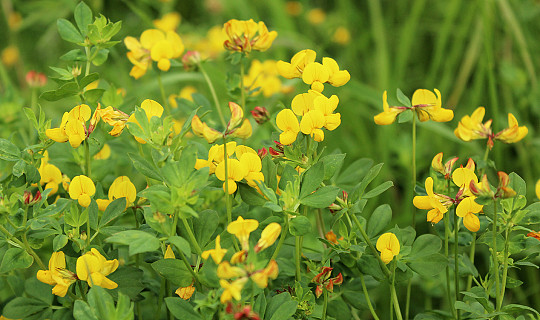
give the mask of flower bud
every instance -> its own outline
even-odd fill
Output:
[[[242,121],[244,116],[242,107],[237,104],[233,102],[229,102],[229,108],[231,113],[231,117],[227,126],[227,130],[225,131],[229,132],[239,126]]]
[[[491,190],[487,176],[485,173],[482,177],[481,181],[478,183],[473,180],[470,181],[470,183],[469,188],[472,194],[478,197],[487,197],[491,198],[495,195],[493,191]]]
[[[256,122],[260,125],[266,123],[270,118],[270,116],[268,110],[264,107],[256,106],[251,112],[252,115]]]
[[[187,51],[182,58],[183,66],[185,71],[189,71],[194,70],[201,61],[201,57],[199,52],[197,51]]]
[[[258,150],[258,156],[262,159],[266,156],[268,155],[268,149],[264,148],[262,148]]]
[[[498,188],[496,193],[496,197],[503,198],[509,198],[513,197],[517,194],[516,193],[513,189],[508,186],[509,182],[509,176],[505,172],[499,171],[497,174],[499,178],[499,183]]]
[[[23,198],[25,206],[26,205],[31,206],[41,200],[41,195],[40,191],[37,191],[35,196],[33,196],[31,192],[27,191],[24,191]]]
[[[281,232],[281,225],[277,223],[273,222],[274,223],[271,223],[265,228],[261,234],[261,237],[258,242],[254,249],[256,253],[265,249],[272,245],[274,243]]]
[[[47,77],[42,73],[37,72],[33,70],[32,70],[27,73],[25,78],[28,85],[32,88],[37,88],[45,86],[45,85],[47,81]]]

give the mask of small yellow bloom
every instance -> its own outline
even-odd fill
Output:
[[[315,99],[319,97],[326,97],[321,93],[310,89],[307,93],[303,93],[296,95],[293,99],[291,103],[291,108],[294,113],[299,116],[303,116],[307,112],[315,109],[314,104]]]
[[[323,114],[325,122],[324,126],[327,130],[332,131],[336,129],[341,123],[341,117],[340,113],[333,113],[336,109],[338,105],[339,101],[338,97],[336,95],[332,95],[329,99],[322,95],[315,98],[313,102],[314,108],[315,110],[319,110]]]
[[[108,133],[112,136],[116,136],[120,135],[123,131],[127,122],[130,117],[129,115],[117,109],[115,110],[113,107],[109,106],[107,108],[103,109],[100,108],[99,104],[95,113],[99,119],[101,119],[108,124],[114,128]]]
[[[98,204],[100,211],[104,211],[109,204],[113,201],[120,198],[126,198],[126,209],[132,205],[136,198],[136,189],[134,185],[127,176],[120,176],[114,180],[109,189],[108,194],[108,200],[100,199],[96,200]]]
[[[144,110],[147,117],[149,121],[150,121],[152,117],[157,116],[155,117],[161,118],[164,109],[163,108],[159,103],[155,101],[150,99],[145,99],[141,104],[141,108]],[[128,119],[127,123],[132,123],[137,124],[139,127],[140,125],[136,119],[134,114],[132,114]],[[142,144],[146,144],[146,141],[138,137],[134,137],[138,142]]]
[[[247,21],[243,21],[232,19],[225,23],[223,27],[223,31],[229,39],[224,42],[224,46],[227,50],[250,53],[252,50],[265,51],[270,47],[277,36],[277,32],[275,31],[268,32],[266,25],[262,21],[258,23],[255,22],[251,19]]]
[[[300,128],[301,132],[312,137],[315,141],[319,142],[324,140],[324,133],[321,129],[326,124],[324,115],[321,111],[317,110],[311,110],[302,117],[300,124]]]
[[[201,121],[199,117],[196,114],[192,119],[191,125],[192,127],[193,132],[196,136],[203,137],[209,143],[213,143],[217,140],[223,136],[224,135],[220,132],[210,127],[204,122]]]
[[[297,16],[301,14],[303,10],[303,7],[301,2],[299,1],[287,1],[285,5],[285,9],[287,13],[288,14],[292,16]]]
[[[236,220],[232,222],[227,226],[227,230],[230,234],[234,234],[238,239],[242,245],[242,248],[246,251],[249,246],[249,237],[250,233],[258,228],[259,222],[254,219],[244,219],[241,215]]]
[[[109,145],[108,144],[104,144],[101,150],[95,155],[94,156],[94,160],[105,160],[109,158],[111,154],[111,149]]]
[[[457,128],[454,131],[455,135],[460,139],[464,141],[468,141],[476,139],[482,139],[490,137],[492,135],[491,126],[492,120],[487,121],[486,123],[482,123],[485,113],[484,107],[478,107],[472,114],[471,116],[465,115],[460,121]]]
[[[118,259],[111,260],[107,260],[99,251],[93,248],[91,250],[77,259],[76,268],[78,278],[83,281],[87,281],[89,286],[91,287],[95,285],[108,289],[113,289],[118,286],[116,283],[106,277],[117,269],[119,264]]]
[[[246,275],[246,271],[243,269],[239,267],[232,267],[228,261],[223,261],[225,262],[220,263],[217,269],[217,276],[221,279],[230,279],[240,277],[242,277]]]
[[[193,294],[195,290],[195,286],[194,288],[193,285],[191,285],[187,287],[182,287],[178,288],[175,292],[180,298],[185,300],[189,300]]]
[[[277,114],[276,120],[276,124],[279,129],[283,131],[280,135],[280,143],[284,145],[290,145],[295,141],[300,130],[300,126],[298,120],[293,112],[289,109],[284,109]]]
[[[200,169],[205,167],[209,167],[209,173],[212,174],[214,173],[217,165],[223,161],[224,157],[224,149],[223,145],[216,144],[211,147],[208,154],[208,160],[200,159],[196,159],[195,169],[199,170]],[[227,143],[227,158],[234,154],[237,147],[236,142],[232,141]]]
[[[326,14],[324,10],[320,8],[313,8],[315,9],[311,9],[308,13],[308,20],[311,24],[316,25],[322,24],[325,20],[326,18]]]
[[[40,185],[45,185],[44,190],[51,189],[50,195],[54,194],[58,191],[58,186],[63,180],[61,171],[55,165],[47,163],[49,159],[48,155],[48,151],[44,151],[40,166],[38,170],[41,176],[40,181]]]
[[[260,157],[256,154],[250,152],[242,154],[239,160],[241,165],[247,170],[247,174],[244,177],[250,187],[257,187],[256,181],[264,182],[264,176],[262,172],[261,173],[262,167],[262,163]]]
[[[258,287],[262,289],[267,287],[268,285],[268,279],[276,279],[279,271],[277,262],[275,260],[271,260],[268,264],[267,267],[257,272],[253,273],[250,277],[255,283]]]
[[[427,221],[434,223],[438,223],[442,219],[444,214],[448,211],[448,207],[452,205],[451,199],[444,195],[437,194],[433,192],[433,179],[430,177],[428,177],[425,182],[425,189],[426,187],[427,196],[415,196],[413,200],[414,206],[419,209],[430,210],[427,215]]]
[[[193,102],[192,94],[197,93],[196,87],[190,86],[189,85],[184,87],[180,90],[179,94],[173,94],[168,97],[169,104],[172,108],[176,108],[178,107],[177,98],[182,98]]]
[[[236,182],[241,181],[247,174],[248,170],[239,160],[235,159],[229,159],[219,163],[216,167],[215,174],[219,180],[224,181],[223,186],[223,190],[226,191],[228,187],[228,193],[231,194],[235,192],[237,188]],[[227,161],[228,171],[228,175],[229,176],[225,177],[225,161]]]
[[[244,262],[247,256],[247,251],[245,250],[241,250],[233,254],[233,255],[230,260],[230,263],[235,264]]]
[[[243,277],[236,280],[231,283],[225,280],[220,280],[220,285],[224,290],[220,298],[221,303],[224,304],[232,300],[233,298],[238,301],[241,299],[241,292],[244,286],[247,281],[247,277]]]
[[[263,250],[269,247],[274,244],[274,243],[280,234],[281,232],[281,225],[277,223],[273,222],[274,223],[271,223],[264,229],[258,242],[254,249],[254,251],[258,253],[258,252]]]
[[[157,19],[153,21],[154,26],[159,29],[166,32],[167,31],[175,31],[180,23],[181,19],[181,17],[179,13],[175,12],[171,12],[166,14],[160,19]]]
[[[95,193],[96,189],[94,184],[92,180],[86,176],[82,175],[74,177],[69,186],[69,194],[72,199],[76,199],[80,205],[84,207],[88,207],[91,202],[91,198]]]
[[[302,80],[307,84],[311,85],[311,89],[318,92],[322,92],[324,88],[323,84],[329,80],[329,71],[326,67],[321,64],[317,62],[313,62],[306,65],[303,71],[302,76]]]
[[[432,160],[431,164],[434,170],[440,173],[445,176],[445,179],[449,179],[452,171],[452,169],[455,163],[458,159],[459,158],[455,157],[449,160],[443,165],[442,161],[443,157],[443,152],[439,152]],[[471,161],[472,165],[471,169],[474,173],[474,162]]]
[[[513,114],[509,113],[508,116],[508,128],[504,129],[495,135],[495,139],[501,141],[505,143],[516,143],[522,139],[526,136],[528,132],[528,128],[524,126],[519,127],[517,120]]]
[[[47,137],[57,142],[64,142],[68,141],[73,148],[77,148],[86,138],[87,133],[85,123],[91,118],[91,110],[89,106],[84,104],[75,107],[69,112],[64,113],[59,128],[47,129],[46,132]]]
[[[383,112],[378,114],[374,117],[374,122],[378,125],[385,125],[392,124],[395,120],[398,114],[402,112],[406,111],[406,107],[389,107],[389,105],[387,99],[387,91],[383,91]]]
[[[302,74],[306,66],[314,62],[316,58],[316,52],[309,49],[305,49],[295,54],[292,58],[290,63],[282,61],[278,61],[276,66],[278,71],[280,75],[288,79],[298,78],[302,77]]]
[[[338,27],[335,31],[332,38],[332,41],[339,44],[344,45],[348,44],[350,41],[351,37],[350,33],[348,29],[344,27]]]
[[[11,45],[2,50],[1,55],[1,60],[4,65],[8,67],[12,66],[19,61],[19,56],[20,56],[18,48],[15,46]]]
[[[228,132],[234,129],[242,122],[244,115],[242,107],[237,104],[233,102],[229,102],[229,108],[231,113],[231,117],[227,125],[227,127],[226,131]]]
[[[386,264],[392,261],[394,257],[398,255],[400,251],[400,244],[395,234],[391,233],[385,233],[380,236],[376,243],[376,247],[381,253],[381,260]]]
[[[469,188],[471,181],[478,183],[478,179],[473,170],[466,168],[457,168],[452,175],[452,179],[455,184],[460,188],[460,190],[464,196],[473,196]]]
[[[175,256],[173,251],[170,245],[168,245],[166,249],[166,251],[164,255],[164,259],[175,259]]]
[[[461,201],[456,208],[456,215],[463,218],[463,224],[469,231],[473,232],[477,232],[480,227],[480,223],[479,218],[474,214],[481,212],[484,206],[478,204],[474,201],[475,197],[468,197],[461,200]]]
[[[66,269],[66,264],[64,252],[60,251],[61,252],[53,252],[49,261],[49,270],[39,270],[37,274],[37,279],[41,282],[56,286],[52,289],[52,293],[61,297],[63,297],[66,295],[70,285],[75,282],[77,278],[74,273]]]
[[[220,264],[227,251],[227,249],[222,249],[220,243],[220,236],[218,235],[215,240],[215,249],[213,249],[207,250],[202,253],[201,257],[206,260],[210,255],[216,264]]]
[[[244,154],[249,153],[256,155],[258,155],[257,151],[247,146],[243,145],[238,145],[235,150],[236,157],[237,159],[241,159],[241,158]],[[227,148],[229,148],[228,145]]]
[[[340,70],[337,63],[334,59],[327,57],[323,57],[322,62],[323,66],[327,69],[329,76],[328,83],[335,87],[344,86],[350,79],[350,73],[346,70]]]

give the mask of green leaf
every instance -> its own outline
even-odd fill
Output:
[[[352,197],[353,199],[360,198],[364,198],[364,192],[368,185],[376,178],[380,171],[383,165],[383,162],[372,167],[364,177],[360,183],[354,188]]]
[[[149,252],[156,250],[160,247],[160,241],[153,235],[149,233],[143,231],[137,230],[128,230],[117,233],[110,237],[106,239],[107,242],[121,244],[129,246],[129,256],[134,255],[138,253]]]
[[[399,102],[405,106],[408,107],[412,107],[412,104],[409,98],[398,88],[396,91],[396,95]]]
[[[75,95],[79,93],[79,89],[77,84],[74,82],[68,82],[60,87],[59,89],[51,91],[48,91],[41,94],[40,98],[44,99],[48,101],[56,101],[64,98],[67,97]]]
[[[88,91],[84,92],[84,96],[87,101],[92,103],[97,101],[103,94],[105,91],[105,89],[101,89],[97,88],[96,89],[86,90]]]
[[[219,224],[219,216],[216,211],[207,209],[199,213],[199,219],[193,219],[193,229],[197,242],[201,247],[205,247],[212,237],[217,228]]]
[[[17,161],[21,159],[20,156],[20,149],[14,144],[10,141],[2,138],[0,138],[0,159],[8,161]]]
[[[204,318],[194,310],[193,306],[189,302],[177,297],[168,297],[164,299],[167,307],[174,317],[178,319],[186,319],[201,320]]]
[[[91,10],[82,0],[76,7],[74,11],[74,16],[77,26],[81,32],[83,36],[87,36],[86,35],[88,31],[88,25],[92,23],[93,15]]]
[[[351,184],[356,185],[358,181],[362,179],[366,174],[372,165],[373,164],[373,160],[367,158],[363,158],[355,161],[348,167],[344,171],[340,173],[337,179],[337,185],[341,186],[343,185],[347,185]]]
[[[21,159],[22,160],[18,160],[12,168],[12,174],[16,177],[21,177],[25,172],[26,167],[26,163],[25,161]]]
[[[302,199],[300,199],[300,203],[310,207],[317,208],[325,208],[332,204],[335,200],[340,188],[333,186],[325,186],[320,188],[314,193],[308,195]]]
[[[523,310],[525,310],[530,311],[538,316],[540,316],[540,314],[534,309],[530,307],[524,305],[514,304],[510,304],[505,306],[502,308],[502,311],[507,312],[512,314],[514,313],[518,313],[522,314]]]
[[[35,129],[38,130],[39,128],[38,122],[35,114],[33,110],[30,108],[25,107],[23,109],[27,118],[32,124]]]
[[[69,238],[65,235],[63,234],[59,234],[61,235],[57,235],[53,240],[53,251],[58,251],[64,247],[68,242]]]
[[[441,254],[437,253],[433,253],[433,254],[422,256],[422,258],[411,260],[409,263],[410,268],[417,273],[422,276],[427,277],[432,277],[438,274],[444,270],[448,263],[447,259]]]
[[[175,286],[182,287],[186,287],[192,284],[193,278],[191,274],[187,269],[185,264],[181,260],[175,259],[162,259],[152,263],[152,268],[157,272],[163,277],[172,282]]]
[[[300,216],[302,215],[292,218],[289,222],[289,231],[292,235],[297,236],[302,236],[308,234],[311,230],[311,224],[309,220],[306,216]]]
[[[239,193],[242,199],[242,201],[249,205],[254,206],[263,206],[267,201],[264,197],[259,194],[256,190],[248,185],[243,183],[239,183],[238,186]]]
[[[106,61],[108,57],[109,51],[108,49],[100,49],[95,57],[92,61],[92,62],[95,66],[99,66],[106,62]]]
[[[387,204],[383,204],[375,209],[369,218],[366,231],[370,238],[372,238],[379,234],[389,224],[392,217],[392,211],[391,207]]]
[[[303,175],[303,179],[301,187],[300,196],[300,200],[313,192],[318,188],[319,188],[324,178],[324,165],[322,162],[318,162],[318,163],[308,169]]]
[[[320,159],[320,160],[324,165],[324,179],[322,180],[328,180],[332,178],[339,170],[342,167],[346,154],[330,154]]]
[[[84,38],[83,37],[75,27],[72,23],[65,19],[58,19],[57,21],[57,25],[59,33],[62,38],[63,39],[69,42],[76,43],[80,43],[84,42]]]
[[[99,228],[101,228],[105,226],[112,221],[118,217],[125,211],[126,207],[126,199],[127,198],[124,197],[117,199],[112,202],[108,205],[101,218],[99,222]]]
[[[144,175],[148,177],[156,180],[163,181],[163,177],[158,173],[158,169],[147,161],[147,160],[141,157],[140,155],[132,153],[128,153],[128,155],[132,161],[134,166],[137,170],[139,172]]]
[[[179,236],[172,236],[168,238],[169,242],[173,244],[176,248],[184,253],[184,255],[189,256],[191,255],[191,250],[190,243],[185,239]],[[202,242],[197,242],[200,243]]]
[[[81,90],[91,83],[99,79],[100,77],[98,73],[92,73],[82,78],[79,83],[79,87]]]
[[[434,235],[430,234],[425,234],[418,237],[413,243],[411,251],[409,255],[411,259],[418,259],[423,258],[434,253],[438,253],[441,249],[442,245],[442,242],[440,238]]]
[[[4,308],[2,312],[2,315],[8,318],[15,319],[25,319],[29,318],[34,315],[38,314],[42,312],[49,307],[49,304],[37,299],[22,297],[17,297],[9,302]]]
[[[287,320],[295,314],[297,308],[298,302],[293,300],[288,292],[286,292],[273,296],[272,298],[268,303],[265,314],[265,319],[276,320]]]
[[[134,300],[141,299],[139,294],[145,287],[141,281],[143,278],[143,270],[140,269],[133,266],[125,267],[119,267],[116,271],[111,274],[107,276],[110,280],[118,284],[118,288],[110,291],[111,294],[114,298],[117,293],[121,293],[129,297]]]
[[[60,60],[67,61],[85,61],[87,60],[86,56],[81,49],[73,49],[68,52],[60,57]]]
[[[73,317],[77,320],[100,320],[95,316],[94,312],[93,308],[92,308],[85,302],[81,300],[76,300],[74,304]]]
[[[64,80],[70,80],[74,78],[73,73],[70,71],[65,69],[53,67],[51,65],[49,68],[56,72],[56,73],[60,75],[61,76],[57,79]]]
[[[412,109],[411,111],[410,109],[403,112],[398,115],[398,123],[403,123],[411,121],[414,115]]]
[[[514,172],[513,172],[509,174],[509,178],[510,180],[509,185],[517,194],[518,195],[526,195],[526,183],[519,175]]]
[[[11,248],[6,251],[3,257],[2,261],[0,265],[0,273],[6,273],[13,270],[18,269],[24,269],[30,267],[32,264],[34,259],[24,250],[20,248]]]

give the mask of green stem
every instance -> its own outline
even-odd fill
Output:
[[[270,260],[275,260],[283,244],[287,234],[288,230],[288,219],[286,216],[285,221],[285,223],[281,233],[279,241],[276,248],[275,248],[274,252],[271,257]]]
[[[89,143],[87,139],[84,141],[85,149],[85,173],[87,177],[91,178],[91,160],[89,147]]]
[[[497,222],[498,218],[497,213],[497,200],[495,199],[493,200],[494,208],[492,238],[492,246],[491,250],[492,252],[493,264],[495,279],[496,291],[495,289],[496,295],[496,302],[497,312],[499,311],[499,307],[501,303],[499,302],[500,298],[500,289],[499,270],[497,253],[497,242],[496,240],[498,232],[497,227]]]
[[[171,115],[171,111],[170,107],[168,103],[163,84],[161,74],[161,72],[158,72],[158,77],[157,77],[161,95],[162,102],[165,108],[167,115]]]
[[[410,301],[412,285],[412,279],[411,277],[408,281],[407,287],[406,298],[405,315],[405,319],[407,320],[409,319]]]
[[[459,230],[458,221],[458,216],[457,216],[454,211],[454,269],[455,267],[454,273],[455,297],[455,301],[459,301],[459,271],[458,250],[458,234]],[[457,317],[458,320],[460,320],[461,319],[460,310],[456,309]]]
[[[183,218],[181,219],[186,230],[192,246],[193,246],[195,250],[198,255],[202,255],[202,251],[195,237],[190,225],[189,224],[186,218]]]
[[[484,167],[481,168],[479,172],[479,178],[481,179],[485,171],[487,164],[487,160],[489,155],[490,149],[489,145],[486,142],[486,149],[483,157]]]
[[[221,122],[224,128],[225,126],[226,128],[226,122],[222,112],[218,98],[212,82],[202,65],[203,64],[199,63],[198,66],[209,88],[214,101],[215,107],[218,113]]]
[[[191,265],[184,254],[181,250],[179,250],[179,254],[181,259],[184,263],[186,266],[186,267],[194,279],[199,283],[199,279],[198,276],[192,268]]]
[[[322,320],[326,320],[327,319],[327,315],[328,297],[328,291],[325,289],[323,289],[323,307],[322,316]]]
[[[241,99],[241,106],[245,112],[246,109],[246,101],[245,94],[244,79],[245,69],[243,59],[240,62],[240,81]]]
[[[77,281],[79,288],[79,289],[81,293],[82,298],[85,302],[87,300],[86,295],[85,289],[84,291],[82,284],[82,281]]]
[[[8,239],[12,241],[20,247],[23,248],[31,255],[42,270],[46,270],[48,269],[39,257],[35,252],[29,245],[27,241],[25,241],[25,243],[22,242],[11,234],[3,225],[0,225],[0,231],[5,234]]]
[[[227,221],[227,225],[229,225],[232,221],[232,214],[231,201],[229,191],[229,186],[228,182],[229,178],[228,165],[229,165],[228,160],[227,145],[227,141],[225,137],[223,139],[223,145],[224,155],[223,155],[225,166],[225,179],[224,184],[226,204]],[[233,243],[235,247],[236,251],[241,251],[240,250],[236,237],[233,237]]]
[[[179,215],[178,211],[175,211],[174,214],[173,224],[172,226],[170,235],[172,236],[176,236],[177,226]]]
[[[87,63],[86,61],[85,76],[88,76],[90,72],[91,64],[92,58],[91,60],[90,53],[90,48],[87,46],[85,46],[85,51],[86,57]]]
[[[414,196],[414,192],[416,184],[416,119],[415,115],[413,115],[412,126],[412,193]],[[412,227],[415,228],[416,223],[415,219],[416,215],[416,211],[414,205],[412,205]]]
[[[457,318],[457,312],[455,309],[454,302],[452,298],[450,286],[450,272],[449,267],[447,262],[447,264],[445,269],[446,275],[446,292],[450,308],[455,318]],[[449,258],[449,232],[450,234],[449,225],[449,221],[448,214],[447,212],[444,216],[445,233],[444,250],[445,256],[448,262]]]
[[[395,313],[398,320],[402,320],[402,317],[398,300],[395,288],[395,271],[397,263],[397,260],[394,259],[393,268],[391,278],[391,294]]]
[[[376,313],[372,305],[369,297],[369,293],[366,287],[363,275],[360,272],[359,276],[361,283],[364,295],[369,309],[374,320],[379,320],[379,318]]]
[[[476,233],[477,232],[473,233],[473,238],[471,243],[471,247],[469,255],[469,259],[470,259],[472,265],[474,265],[475,256],[476,238]],[[469,275],[467,280],[467,284],[466,291],[468,291],[471,289],[472,283],[472,275]]]
[[[505,243],[504,252],[503,259],[504,257],[503,264],[503,269],[502,284],[501,289],[500,296],[498,300],[497,310],[501,309],[504,298],[505,293],[505,289],[507,278],[508,271],[509,245],[509,243],[510,219],[507,223],[505,230]]]
[[[295,277],[297,282],[300,282],[301,280],[301,270],[300,266],[301,262],[301,237],[299,236],[295,236],[295,259],[296,271],[296,275]]]

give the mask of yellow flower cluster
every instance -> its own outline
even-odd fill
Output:
[[[516,143],[525,137],[528,132],[528,128],[524,126],[519,126],[518,122],[514,115],[510,113],[508,115],[508,127],[495,134],[492,132],[491,127],[492,120],[491,119],[484,123],[482,123],[485,113],[485,109],[482,107],[478,107],[471,116],[465,115],[460,121],[454,132],[458,138],[464,141],[469,141],[477,139],[488,139],[488,145],[491,150],[494,144],[494,140],[498,140],[507,143]]]
[[[236,142],[228,142],[226,146],[227,152],[227,165],[228,177],[225,176],[224,146],[217,144],[210,148],[207,161],[206,159],[196,159],[195,169],[198,170],[205,167],[209,167],[210,175],[214,173],[219,180],[224,181],[222,189],[226,190],[226,183],[228,186],[228,191],[230,195],[237,190],[237,182],[244,180],[252,187],[257,188],[256,181],[264,181],[264,176],[261,171],[262,169],[262,162],[256,151],[249,147],[242,145],[237,146]],[[230,157],[236,154],[236,159]]]
[[[253,50],[262,51],[266,51],[272,44],[277,35],[276,31],[269,32],[264,22],[255,22],[251,19],[246,21],[231,19],[223,25],[223,32],[227,35],[228,39],[223,44],[227,50],[248,53]]]
[[[62,251],[53,253],[49,261],[49,270],[40,270],[37,274],[37,279],[42,282],[54,286],[52,293],[61,297],[66,295],[70,285],[77,280],[87,281],[90,288],[94,285],[109,289],[117,288],[118,284],[105,277],[117,269],[119,264],[117,259],[111,260],[107,260],[97,249],[93,248],[77,259],[76,266],[76,274],[66,269],[66,264],[65,255]]]
[[[281,91],[282,87],[282,82],[278,76],[277,67],[277,62],[273,60],[268,60],[261,62],[258,60],[253,60],[250,68],[248,74],[244,76],[244,84],[248,91],[259,89],[253,93],[256,95],[262,93],[264,97],[269,97]]]
[[[432,120],[438,122],[447,122],[452,120],[454,115],[452,110],[442,108],[441,95],[438,89],[434,89],[434,93],[425,89],[418,89],[413,93],[412,102],[411,101],[412,107],[400,106],[389,106],[387,99],[387,92],[384,90],[383,97],[383,107],[384,111],[375,116],[374,119],[375,123],[379,125],[385,125],[392,124],[400,113],[410,109],[414,111],[421,122]]]
[[[180,37],[175,31],[171,30],[166,31],[155,29],[148,29],[141,34],[140,41],[133,37],[129,36],[124,39],[124,43],[129,51],[127,56],[131,63],[134,65],[129,74],[136,79],[142,77],[151,67],[153,61],[157,62],[158,68],[163,71],[169,71],[171,64],[170,60],[180,57],[184,50],[184,45]]]
[[[120,176],[114,180],[109,189],[108,194],[108,199],[97,199],[96,201],[98,205],[100,211],[104,211],[111,202],[117,199],[122,198],[126,198],[126,208],[132,205],[135,200],[136,196],[136,189],[134,185],[131,181],[128,176]]]
[[[237,300],[241,300],[241,291],[250,278],[259,288],[266,288],[268,285],[268,279],[276,279],[278,274],[278,266],[276,260],[270,260],[263,269],[264,264],[256,263],[246,258],[249,251],[249,234],[259,227],[259,221],[252,219],[243,219],[240,215],[238,219],[230,223],[227,227],[227,231],[235,236],[240,242],[242,246],[242,250],[234,254],[229,261],[222,261],[227,251],[220,246],[220,236],[217,236],[215,249],[204,251],[202,255],[203,259],[207,259],[211,255],[216,265],[218,263],[217,274],[220,279],[220,286],[224,289],[220,299],[221,303],[227,303],[233,299]],[[270,223],[263,231],[259,240],[253,251],[257,253],[265,249],[274,244],[281,231],[281,226],[277,223]]]

